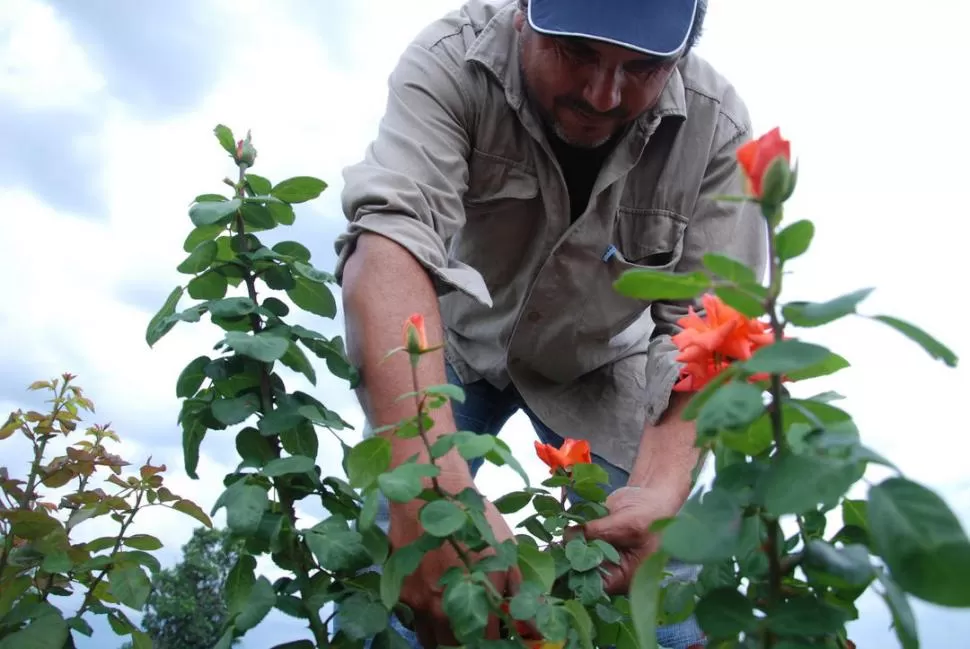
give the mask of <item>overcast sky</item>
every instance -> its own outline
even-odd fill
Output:
[[[455,0],[284,0],[172,0],[165,2],[3,0],[0,15],[0,254],[4,271],[0,278],[0,412],[41,405],[23,390],[32,380],[72,371],[99,407],[96,422],[110,422],[126,440],[120,453],[134,462],[149,456],[168,465],[171,488],[211,508],[235,454],[232,436],[212,433],[203,446],[197,483],[184,476],[173,383],[184,365],[219,340],[209,325],[179,326],[152,351],[144,343],[145,324],[177,282],[182,242],[190,227],[185,208],[194,195],[219,190],[229,162],[210,132],[221,121],[240,133],[251,127],[260,155],[254,171],[275,180],[300,173],[319,176],[332,185],[319,200],[298,210],[297,225],[286,235],[309,246],[319,267],[333,268],[333,240],[345,223],[338,203],[342,167],[357,160],[376,129],[384,104],[386,78],[402,49],[420,27],[458,4]],[[970,16],[964,2],[925,0],[917,5],[873,0],[836,1],[713,0],[699,51],[732,80],[746,99],[759,133],[779,124],[801,162],[799,189],[789,208],[788,219],[811,218],[817,225],[816,246],[785,281],[791,299],[824,299],[868,285],[878,288],[863,308],[866,313],[889,313],[918,323],[950,345],[965,363],[950,370],[881,324],[857,319],[809,333],[848,358],[854,367],[811,388],[839,390],[869,446],[894,460],[907,475],[941,492],[966,525],[970,524],[970,442],[963,406],[968,390],[966,305],[962,270],[966,255],[967,90],[961,83],[970,54],[964,30]],[[970,614],[914,603],[925,647],[953,646],[970,638]],[[882,601],[870,594],[861,599],[862,619],[850,627],[859,649],[896,646]],[[155,533],[165,542],[164,563],[172,563],[191,532],[191,519],[176,514],[151,516],[138,531]],[[299,623],[274,614],[246,638],[245,648],[265,647],[302,634]],[[352,395],[338,381],[322,382],[313,393],[359,428],[360,414]],[[531,455],[532,430],[520,414],[503,434],[537,478],[543,472]],[[486,468],[478,481],[490,496],[505,492],[506,473]],[[337,446],[322,437],[324,465],[337,472]],[[4,444],[5,465],[26,457],[23,448]],[[342,322],[307,322],[329,336],[341,332]],[[102,624],[97,642],[80,646],[114,646]]]

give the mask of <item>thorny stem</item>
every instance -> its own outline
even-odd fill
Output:
[[[431,465],[437,467],[428,435],[428,431],[424,427],[423,417],[425,410],[425,400],[420,394],[420,383],[418,379],[416,362],[411,361],[411,368],[415,406],[417,410],[417,424],[419,435],[428,454]],[[483,582],[492,604],[514,638],[521,639],[516,629],[515,621],[507,614],[502,611],[499,605],[503,598],[489,578]],[[449,535],[447,540],[462,562],[468,573],[472,572],[473,564],[467,552]],[[436,476],[431,476],[432,487],[440,497],[447,499],[452,496],[442,488]]]
[[[121,546],[125,534],[139,510],[145,491],[138,491],[135,504],[125,521],[123,523],[117,536],[113,547],[109,556],[112,556],[118,552]],[[108,572],[107,566],[98,575],[89,587],[82,604],[75,617],[81,617],[83,614],[93,602],[93,594]]]
[[[37,480],[41,470],[40,464],[49,441],[53,436],[52,432],[41,434],[41,438],[39,443],[35,442],[34,447],[35,452],[23,498],[22,507],[27,510],[35,496],[33,491],[37,484]],[[64,398],[68,387],[68,381],[65,380],[56,399],[55,397],[54,407],[50,415],[51,425],[56,421],[62,407]]]
[[[306,547],[301,541],[295,541],[297,554],[297,573],[302,602],[311,602],[312,595],[309,571],[313,564]],[[304,606],[317,647],[329,647],[329,637],[326,623],[320,618],[319,611],[310,606]],[[260,400],[260,411],[266,415],[273,411],[273,398],[269,372],[266,365],[262,363],[259,374]],[[295,526],[297,520],[293,496],[280,479],[274,479],[274,486],[277,492],[283,512]],[[257,305],[256,275],[247,264],[244,276],[244,281],[249,299]],[[240,162],[238,180],[235,197],[241,200],[245,198],[245,174],[248,166]],[[244,242],[244,250],[248,251],[245,224],[240,212],[236,212],[236,233]],[[257,334],[263,330],[263,324],[259,314],[254,311],[250,316],[250,322],[253,333]],[[279,457],[282,452],[278,436],[266,437],[275,456]]]
[[[433,456],[431,444],[424,426],[423,417],[425,405],[424,400],[419,394],[420,388],[416,364],[411,362],[412,381],[414,388],[414,399],[417,410],[417,424],[419,435],[428,453],[431,465],[437,468],[437,464]],[[472,568],[471,559],[461,546],[449,535],[448,542],[470,572]],[[436,476],[431,476],[432,486],[436,493],[446,499],[451,495],[442,488]]]
[[[782,531],[778,519],[772,516],[764,516],[768,538],[765,544],[765,549],[769,562],[769,602],[773,608],[781,600],[782,582],[784,574],[780,555],[782,550],[778,543]],[[782,342],[784,335],[784,326],[778,316],[777,307],[782,281],[781,265],[777,257],[775,232],[770,232],[768,244],[768,257],[770,265],[769,289],[764,308],[768,314],[775,343]],[[777,450],[776,459],[788,451],[787,443],[784,436],[784,424],[782,414],[782,389],[781,376],[773,373],[770,377],[770,387],[771,401],[769,412],[774,442]],[[771,649],[776,639],[773,633],[767,632],[764,638],[766,649]]]

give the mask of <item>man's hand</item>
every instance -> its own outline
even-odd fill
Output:
[[[451,629],[448,618],[443,609],[442,599],[444,588],[438,584],[441,577],[452,566],[463,566],[462,560],[450,544],[445,543],[438,549],[427,553],[418,569],[403,581],[400,599],[412,609],[414,614],[414,629],[422,645],[428,649],[436,649],[439,645],[455,646],[459,644]],[[422,531],[418,516],[418,508],[412,505],[391,505],[390,541],[393,547],[400,547],[409,543],[421,535]],[[517,591],[521,578],[518,568],[505,573],[492,572],[488,575],[499,593],[511,596]],[[491,502],[486,501],[486,517],[498,542],[513,538],[513,533],[504,519]],[[485,637],[491,639],[499,639],[499,618],[492,616],[489,621]],[[492,553],[487,551],[477,554],[467,553],[474,559]]]
[[[621,560],[619,565],[608,565],[609,574],[604,577],[604,588],[608,594],[626,594],[634,574],[641,563],[659,547],[660,537],[650,532],[649,528],[655,521],[675,515],[679,505],[675,498],[660,490],[642,487],[622,487],[613,492],[605,501],[610,514],[585,524],[585,535],[588,540],[600,539],[613,545],[619,553]]]

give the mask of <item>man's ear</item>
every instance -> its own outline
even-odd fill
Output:
[[[516,31],[521,32],[526,24],[526,16],[523,10],[518,9],[515,14],[513,18],[513,25]]]

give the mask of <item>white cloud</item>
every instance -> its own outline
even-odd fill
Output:
[[[41,108],[84,107],[104,86],[104,79],[89,61],[84,50],[74,38],[69,25],[59,16],[54,8],[36,0],[6,0],[0,16],[0,94],[24,108],[36,109]]]

